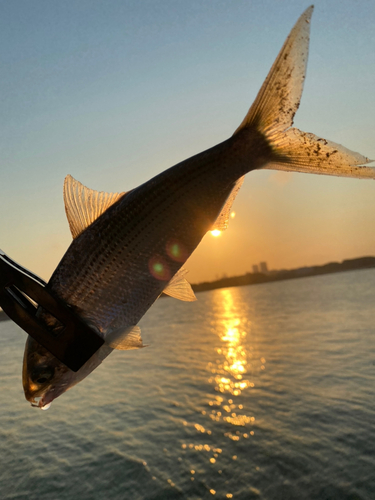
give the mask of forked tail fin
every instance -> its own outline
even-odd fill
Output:
[[[301,16],[291,31],[275,61],[255,100],[241,124],[233,135],[246,128],[256,129],[264,135],[272,148],[273,154],[269,161],[261,168],[361,178],[375,178],[375,169],[362,165],[372,161],[365,157],[341,146],[310,133],[306,133],[292,127],[294,116],[299,106],[305,77],[308,54],[309,43],[310,21],[314,6],[310,6]],[[222,230],[227,227],[231,206],[243,181],[242,176],[235,185],[221,213],[212,228]]]
[[[310,21],[314,6],[310,6],[301,16],[291,31],[247,115],[235,133],[247,127],[255,127],[265,135],[273,149],[275,154],[274,160],[267,164],[264,168],[301,172],[314,173],[361,178],[375,178],[375,169],[359,165],[371,162],[368,158],[347,149],[342,146],[318,137],[313,134],[302,132],[296,128],[292,128],[294,116],[299,106],[305,77],[309,43]]]

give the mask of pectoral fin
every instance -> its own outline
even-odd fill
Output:
[[[111,348],[121,350],[129,350],[141,348],[146,347],[143,343],[141,336],[141,329],[137,326],[131,326],[124,329],[118,329],[106,335],[105,341]]]
[[[126,193],[112,193],[100,192],[89,189],[69,175],[65,177],[64,186],[64,201],[66,214],[71,232],[74,240],[80,234],[114,203]]]
[[[189,283],[184,277],[188,271],[182,267],[174,276],[163,291],[163,293],[180,300],[185,301],[193,301],[197,300],[195,295]]]

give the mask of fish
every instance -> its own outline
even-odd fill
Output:
[[[287,38],[246,116],[230,138],[169,168],[138,187],[127,192],[108,193],[91,190],[68,174],[64,182],[64,200],[66,213],[73,240],[48,282],[47,289],[62,300],[105,340],[104,344],[77,372],[73,372],[30,336],[26,342],[23,365],[23,386],[26,399],[34,406],[45,410],[59,396],[88,376],[114,350],[140,349],[144,347],[138,323],[152,305],[163,293],[181,300],[194,301],[195,296],[185,277],[186,271],[183,265],[208,231],[215,229],[223,230],[227,227],[232,205],[246,174],[256,169],[269,169],[375,179],[375,169],[367,166],[368,158],[311,133],[303,132],[293,126],[294,116],[299,106],[305,78],[310,36],[310,22],[313,10],[311,5],[300,17]],[[39,307],[38,315],[57,335],[61,326],[48,312]]]

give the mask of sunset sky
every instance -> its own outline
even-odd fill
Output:
[[[22,264],[47,280],[71,242],[62,199],[63,178],[69,173],[90,188],[106,191],[128,191],[169,167],[228,138],[238,126],[249,108],[292,26],[308,5],[305,1],[235,0],[199,1],[117,0],[23,1],[1,2],[0,29],[0,163],[0,248]],[[216,238],[209,233],[185,266],[190,270],[189,281],[196,282],[251,271],[253,264],[266,260],[270,269],[290,268],[375,254],[375,182],[302,174],[290,174],[266,170],[249,173],[233,208],[236,214],[227,231]],[[332,0],[316,3],[312,20],[310,52],[305,89],[295,123],[298,128],[322,136],[375,159],[375,1]]]

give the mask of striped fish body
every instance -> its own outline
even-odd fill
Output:
[[[91,373],[114,348],[125,349],[143,347],[142,340],[136,325],[162,292],[187,300],[185,282],[179,290],[181,267],[197,246],[207,231],[218,225],[225,228],[231,205],[246,173],[260,168],[374,179],[374,169],[363,165],[368,159],[339,145],[292,127],[294,116],[299,106],[305,75],[308,51],[310,20],[313,8],[309,7],[302,15],[286,40],[254,102],[241,124],[230,139],[169,169],[137,188],[123,195],[92,192],[67,176],[64,194],[69,225],[74,239],[47,285],[51,291],[64,300],[104,337],[106,344],[75,374],[29,336],[26,344],[23,367],[23,382],[26,399],[39,408],[47,407],[51,401]],[[44,310],[39,313],[52,328],[60,328]],[[87,208],[79,199],[87,192]]]
[[[47,285],[57,294],[74,307],[81,316],[94,325],[103,333],[117,328],[136,324],[162,292],[166,285],[194,250],[208,230],[212,227],[236,182],[246,171],[261,167],[270,155],[271,149],[265,139],[254,129],[237,134],[230,139],[169,169],[137,188],[123,196],[74,240]]]

